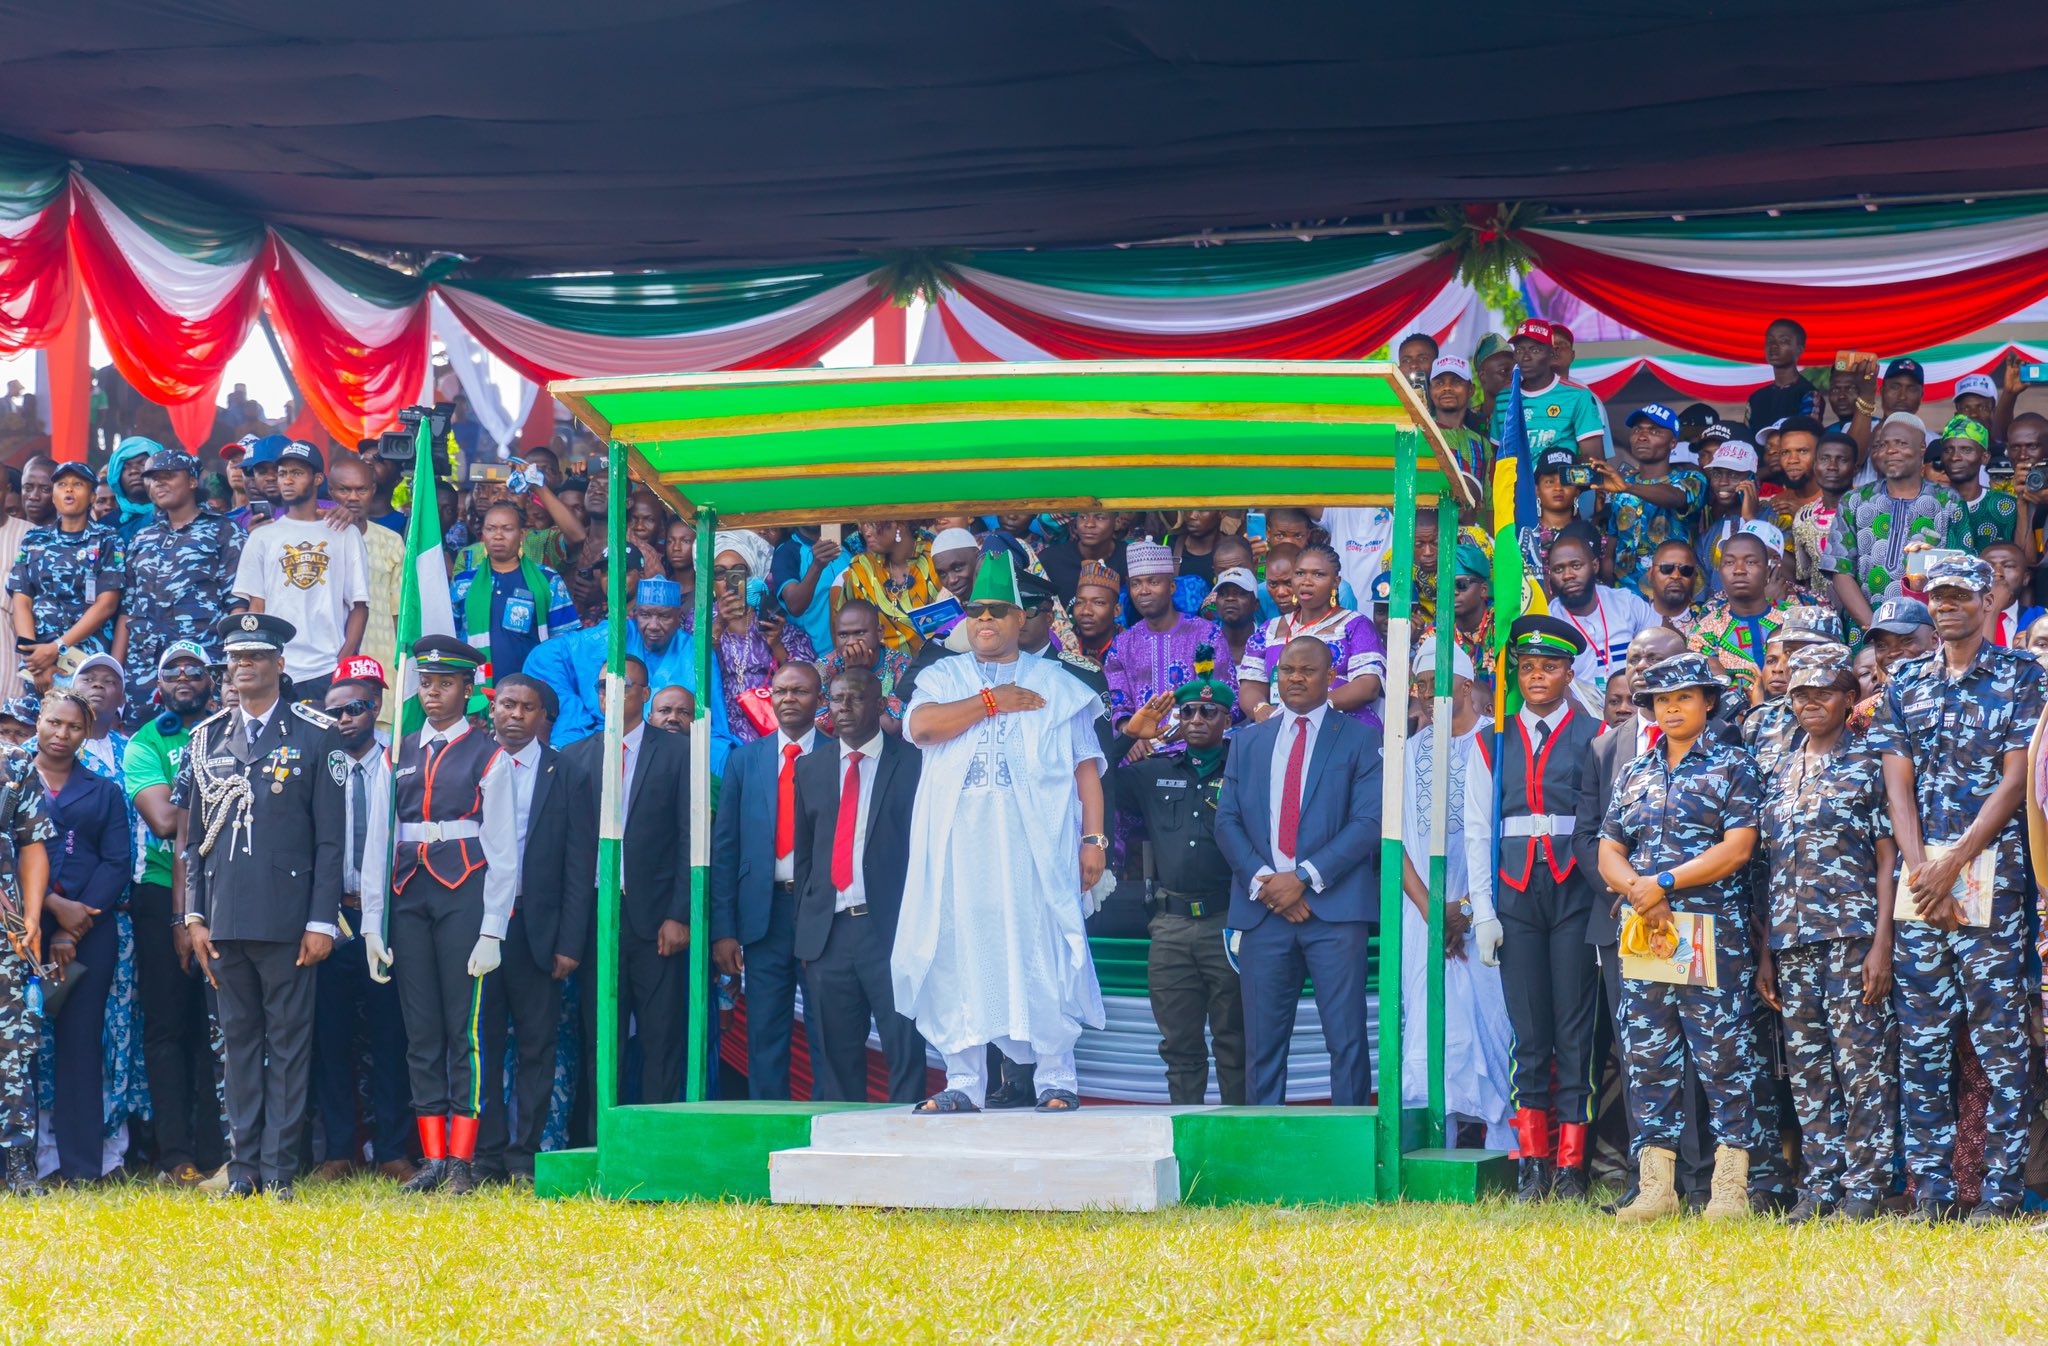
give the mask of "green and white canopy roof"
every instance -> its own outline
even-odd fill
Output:
[[[984,512],[1013,505],[1068,510],[1394,503],[1402,434],[1414,435],[1416,501],[1433,502],[1446,490],[1467,501],[1473,492],[1419,397],[1391,365],[1380,362],[1150,362],[1123,361],[719,373],[556,382],[549,389],[598,436],[626,444],[633,473],[683,511],[706,507],[736,525]]]

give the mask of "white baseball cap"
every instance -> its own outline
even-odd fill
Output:
[[[1753,444],[1740,440],[1728,440],[1717,445],[1706,467],[1753,473],[1758,469],[1760,459]]]
[[[1208,596],[1212,600],[1221,588],[1228,584],[1238,587],[1255,596],[1259,591],[1258,581],[1251,570],[1241,566],[1228,568],[1217,575]]]
[[[1473,375],[1469,361],[1461,357],[1453,356],[1439,356],[1431,366],[1430,377],[1432,381],[1440,375],[1452,374],[1470,384],[1473,380]]]
[[[1411,667],[1411,674],[1416,676],[1434,672],[1435,644],[1433,639],[1424,641]],[[1476,680],[1476,669],[1468,653],[1460,646],[1453,645],[1453,672],[1455,677],[1462,677],[1468,680]]]
[[[1957,381],[1954,392],[1954,397],[1959,398],[1965,395],[1979,395],[1995,400],[1999,396],[1997,385],[1991,377],[1981,374],[1963,376]]]

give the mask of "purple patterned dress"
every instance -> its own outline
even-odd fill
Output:
[[[1332,691],[1359,677],[1378,676],[1384,681],[1386,673],[1385,652],[1370,618],[1339,607],[1312,624],[1300,625],[1294,615],[1283,615],[1258,625],[1248,643],[1239,680],[1264,681],[1268,687],[1268,700],[1273,700],[1272,686],[1284,646],[1299,636],[1314,636],[1330,647],[1333,656]],[[1353,717],[1376,728],[1383,724],[1378,709],[1383,697],[1347,713]]]

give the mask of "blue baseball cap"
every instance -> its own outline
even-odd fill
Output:
[[[1886,380],[1903,375],[1911,378],[1918,383],[1925,384],[1925,371],[1918,361],[1903,357],[1894,360],[1887,366],[1884,375]]]
[[[1640,422],[1649,422],[1676,434],[1680,431],[1680,421],[1678,415],[1663,404],[1650,403],[1631,413],[1625,421],[1625,426],[1631,428]]]
[[[1932,626],[1931,614],[1924,603],[1913,599],[1898,597],[1885,599],[1875,611],[1869,629],[1873,631],[1881,630],[1896,635],[1911,635],[1919,628]]]
[[[273,464],[279,461],[285,448],[291,441],[284,435],[273,434],[259,438],[249,448],[244,460],[244,467],[249,468],[266,464]]]

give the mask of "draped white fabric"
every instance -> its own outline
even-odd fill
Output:
[[[495,357],[474,338],[436,292],[432,298],[431,327],[445,348],[452,369],[470,406],[498,456],[508,454],[539,393],[538,386]]]

